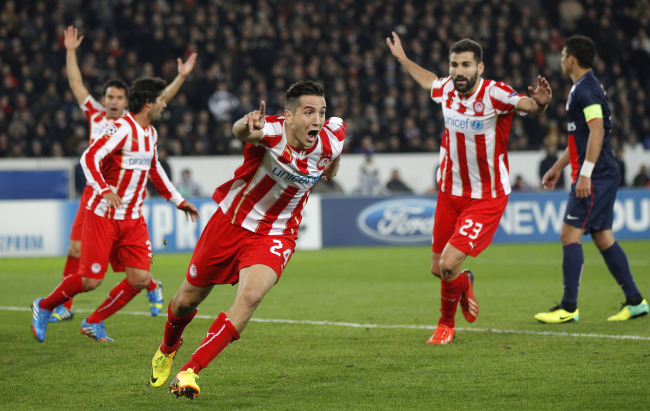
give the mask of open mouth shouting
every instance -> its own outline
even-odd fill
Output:
[[[318,138],[319,130],[310,130],[308,133],[307,140],[311,146],[312,145],[315,144]]]

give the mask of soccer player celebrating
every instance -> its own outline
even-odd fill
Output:
[[[125,271],[126,278],[110,291],[107,299],[88,317],[82,321],[81,332],[99,341],[114,341],[106,335],[103,321],[124,306],[150,283],[151,243],[141,208],[146,192],[146,183],[148,177],[163,197],[172,202],[195,222],[199,215],[195,205],[185,201],[170,182],[158,160],[157,149],[157,133],[151,123],[159,119],[165,107],[165,82],[161,79],[141,78],[133,82],[129,98],[129,113],[114,122],[82,155],[81,162],[86,178],[94,191],[86,204],[88,211],[83,223],[81,256],[78,273],[69,275],[45,298],[38,298],[33,303],[32,333],[39,342],[45,341],[47,323],[53,309],[79,293],[93,290],[100,285],[110,262],[115,272]]]
[[[440,168],[437,175],[439,190],[434,218],[431,272],[441,279],[441,316],[429,344],[449,344],[454,338],[455,315],[459,301],[465,320],[475,322],[480,309],[473,293],[473,274],[468,270],[461,271],[461,265],[469,255],[475,258],[490,244],[506,206],[511,189],[508,174],[507,142],[514,112],[539,113],[545,109],[551,98],[551,89],[546,79],[538,75],[538,88],[528,87],[531,97],[520,95],[506,84],[481,78],[484,68],[481,45],[469,39],[464,39],[452,45],[449,54],[449,77],[441,78],[407,58],[398,35],[394,31],[386,41],[393,55],[421,87],[429,91],[432,99],[442,107],[446,127],[440,151]]]
[[[612,230],[613,210],[620,179],[620,171],[611,147],[611,123],[608,99],[599,81],[592,70],[596,52],[594,42],[586,36],[573,36],[566,39],[562,52],[561,65],[562,73],[574,81],[566,105],[567,116],[568,148],[543,177],[542,182],[545,189],[553,190],[564,168],[571,163],[573,182],[565,212],[560,238],[563,248],[563,271],[564,293],[560,304],[549,311],[536,314],[534,318],[543,323],[562,323],[580,320],[577,300],[579,285],[584,266],[584,259],[581,241],[583,235],[590,233],[608,268],[621,288],[626,298],[621,310],[615,315],[609,317],[607,321],[623,321],[649,314],[649,305],[637,288],[625,253],[615,239]]]
[[[77,102],[87,116],[89,129],[89,146],[102,135],[103,131],[126,113],[128,88],[124,82],[116,79],[110,80],[104,85],[101,103],[94,99],[84,85],[82,76],[78,64],[76,51],[83,40],[83,36],[79,36],[78,29],[70,25],[64,32],[64,42],[66,49],[66,68],[69,85]],[[85,217],[88,200],[92,195],[93,191],[90,185],[86,185],[81,197],[80,203],[71,229],[69,250],[62,277],[78,273],[81,250],[82,229]],[[194,52],[185,63],[178,59],[178,75],[166,88],[165,98],[166,104],[170,102],[194,67],[197,56]],[[152,278],[147,287],[147,294],[149,301],[151,315],[155,316],[159,314],[163,306],[162,284]],[[72,319],[74,314],[73,307],[73,300],[71,299],[55,308],[49,321],[56,322]]]
[[[265,115],[265,102],[261,101],[260,108],[245,115],[233,125],[233,134],[245,143],[243,164],[236,170],[233,178],[219,187],[212,196],[219,206],[202,233],[192,257],[184,281],[168,306],[168,317],[162,342],[153,358],[150,385],[156,387],[162,386],[169,376],[173,360],[181,344],[183,331],[195,316],[198,306],[209,294],[215,284],[238,284],[238,289],[232,306],[220,314],[212,324],[204,340],[177,374],[170,387],[177,397],[183,395],[191,399],[199,395],[200,390],[196,382],[197,374],[204,368],[228,345],[239,338],[254,311],[268,291],[276,284],[293,253],[303,210],[312,187],[320,177],[330,181],[337,173],[346,130],[344,122],[338,117],[326,118],[326,105],[323,87],[312,81],[301,81],[292,85],[286,92],[284,116]]]

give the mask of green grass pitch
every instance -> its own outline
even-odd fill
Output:
[[[107,334],[117,340],[113,343],[98,343],[80,334],[79,325],[124,275],[108,273],[101,288],[75,298],[76,318],[61,324],[49,324],[46,342],[38,343],[30,332],[31,312],[28,308],[34,299],[46,295],[59,282],[64,258],[22,259],[0,259],[0,341],[2,349],[0,356],[0,403],[3,409],[126,409],[161,410],[189,407],[196,409],[278,409],[283,410],[358,409],[542,409],[565,410],[592,409],[635,410],[650,408],[650,317],[619,323],[608,323],[607,317],[617,312],[624,297],[592,243],[584,244],[586,262],[580,292],[580,322],[549,326],[537,323],[532,316],[553,306],[562,296],[561,249],[559,244],[493,245],[479,257],[464,264],[476,273],[475,294],[481,306],[478,320],[470,325],[457,313],[456,339],[448,346],[425,345],[439,316],[439,281],[429,274],[430,248],[425,247],[327,249],[319,251],[297,251],[277,286],[268,294],[239,340],[227,348],[200,375],[201,396],[192,402],[168,394],[166,386],[156,389],[147,386],[151,358],[160,343],[166,316],[149,317],[146,296],[138,295],[124,310],[106,321]],[[202,340],[213,318],[230,306],[236,287],[223,286],[215,288],[199,310],[199,316],[185,329],[185,341],[172,370],[173,375]],[[180,285],[189,259],[188,254],[156,255],[151,273],[163,281],[166,304]],[[641,292],[650,299],[650,241],[622,242]]]

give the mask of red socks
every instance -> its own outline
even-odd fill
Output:
[[[455,320],[454,320],[461,293],[467,288],[467,277],[464,275],[460,275],[459,277],[450,281],[441,280],[441,316],[438,324],[447,326],[453,328],[455,324]]]
[[[106,300],[89,316],[87,318],[87,323],[99,323],[112,315],[133,299],[141,290],[137,289],[130,285],[127,279],[125,279],[117,285],[110,291]]]
[[[66,262],[64,269],[63,276],[62,274],[63,279],[73,274],[78,274],[78,270],[79,266],[80,258],[68,256]],[[64,307],[69,310],[71,310],[73,305],[72,299],[70,299],[64,303]]]
[[[51,311],[59,305],[67,301],[77,294],[85,291],[83,285],[82,276],[78,274],[73,274],[64,278],[62,282],[52,291],[50,295],[42,300],[39,305],[42,308],[46,310]]]
[[[161,344],[160,349],[162,353],[167,355],[177,350],[180,345],[180,341],[185,328],[193,319],[198,311],[197,309],[190,315],[181,317],[174,315],[171,309],[171,302],[168,306],[168,318],[166,324],[162,343]]]
[[[205,338],[201,344],[192,355],[190,361],[181,367],[180,371],[184,371],[190,368],[196,373],[207,366],[220,352],[232,342],[240,338],[239,334],[223,311],[212,324]]]
[[[156,283],[150,273],[149,279],[150,277],[150,281],[148,286],[147,287],[147,292],[151,292],[152,291],[157,287],[157,283]]]

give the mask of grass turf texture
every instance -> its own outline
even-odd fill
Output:
[[[469,259],[464,266],[476,272],[475,293],[482,307],[477,322],[468,325],[458,311],[456,338],[449,346],[433,346],[425,344],[439,316],[439,281],[428,274],[430,254],[428,247],[333,249],[297,252],[279,283],[265,298],[240,340],[224,350],[200,376],[201,396],[192,403],[167,393],[167,384],[157,389],[147,387],[151,359],[161,340],[166,316],[149,317],[146,295],[137,296],[124,310],[106,321],[107,335],[116,339],[115,343],[99,343],[79,333],[79,324],[124,276],[109,273],[100,289],[75,297],[75,319],[59,324],[49,324],[46,342],[38,343],[30,332],[31,311],[26,310],[35,298],[46,295],[58,282],[64,258],[0,259],[1,332],[0,383],[5,387],[0,394],[3,409],[175,409],[187,406],[194,408],[337,409],[644,409],[650,402],[650,317],[619,323],[606,322],[607,317],[619,311],[623,296],[593,244],[584,244],[586,262],[580,293],[580,322],[549,326],[537,323],[532,316],[553,306],[562,294],[561,249],[558,244],[535,245],[493,245],[477,259]],[[168,383],[202,340],[213,318],[231,304],[236,287],[217,286],[199,309],[199,317],[185,330],[185,343],[176,360]],[[166,304],[181,283],[190,255],[157,255],[151,272],[163,281]],[[650,299],[650,241],[622,242],[640,290]],[[327,324],[290,323],[283,320],[331,322]],[[636,336],[642,339],[614,339],[607,336]],[[11,310],[5,307],[20,307],[26,311]]]

